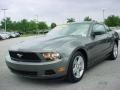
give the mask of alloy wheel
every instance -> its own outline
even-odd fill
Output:
[[[82,77],[82,76],[84,72],[84,68],[85,64],[84,66],[84,61],[83,57],[79,56],[76,56],[73,62],[73,73],[74,77],[78,78]]]

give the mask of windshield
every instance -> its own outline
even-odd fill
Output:
[[[65,25],[58,26],[50,31],[47,35],[47,36],[54,37],[62,36],[71,35],[76,35],[87,36],[87,33],[89,29],[90,24],[86,23],[81,23],[77,24],[73,24]]]

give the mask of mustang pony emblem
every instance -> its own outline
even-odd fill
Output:
[[[23,55],[21,54],[17,54],[17,55],[20,59]]]

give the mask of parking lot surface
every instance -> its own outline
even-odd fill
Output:
[[[26,40],[30,40],[34,38],[40,38],[37,36],[38,37],[34,36],[30,37],[23,37],[10,39],[2,41],[0,41],[0,90],[120,90],[120,56],[119,54],[117,60],[113,61],[109,61],[109,60],[103,62],[93,67],[86,72],[83,78],[80,82],[72,84],[67,82],[63,80],[49,80],[31,79],[19,77],[11,73],[7,67],[4,59],[5,55],[6,54],[9,47],[15,44]],[[120,53],[120,48],[119,51]]]

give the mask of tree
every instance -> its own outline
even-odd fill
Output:
[[[67,23],[70,23],[75,22],[75,19],[73,18],[68,18],[67,21]]]
[[[93,21],[91,20],[93,19],[88,16],[84,18],[84,21]]]
[[[7,17],[6,20],[6,29],[7,31],[11,30],[13,25],[11,19],[12,18]],[[1,28],[3,28],[4,30],[5,24],[5,20],[4,18],[1,22]]]
[[[17,31],[25,33],[29,33],[36,32],[35,30],[41,30],[48,29],[48,25],[44,22],[40,22],[36,23],[34,20],[28,21],[27,19],[23,19],[20,21],[13,21],[8,17],[7,16],[6,21],[7,31]],[[5,20],[4,18],[1,22],[0,28],[3,29],[4,29],[5,24]]]
[[[112,16],[108,16],[106,20],[105,18],[105,24],[111,27],[118,26],[120,26],[120,17],[119,16],[111,15]]]
[[[56,23],[51,23],[51,29],[55,28],[57,26]]]
[[[32,20],[31,20],[28,25],[28,30],[33,31],[37,29],[38,27],[36,22]]]
[[[43,30],[48,29],[48,27],[46,23],[44,22],[39,22],[38,25],[38,29]]]
[[[19,30],[20,28],[23,32],[27,32],[28,30],[28,28],[29,24],[27,23],[29,23],[26,19],[22,19],[24,20],[21,20],[20,25],[19,23],[20,27]]]

